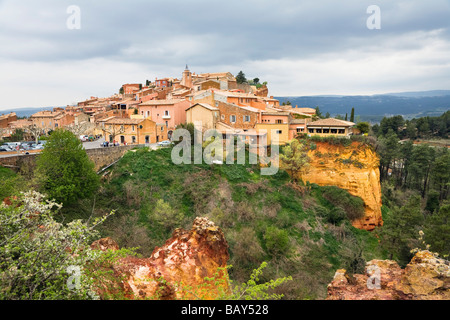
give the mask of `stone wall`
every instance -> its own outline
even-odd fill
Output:
[[[102,168],[108,165],[121,158],[127,151],[132,149],[136,147],[142,147],[145,145],[126,145],[128,146],[113,147],[90,149],[86,150],[86,152],[95,165],[95,170],[98,171]],[[19,155],[1,158],[0,159],[0,166],[4,166],[10,168],[23,174],[30,174],[34,169],[36,164],[36,160],[39,155],[37,154],[31,154],[27,155]]]

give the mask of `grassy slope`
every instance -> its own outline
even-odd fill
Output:
[[[314,185],[310,188],[292,184],[287,173],[283,171],[274,176],[261,176],[258,165],[173,165],[170,159],[170,149],[162,149],[157,151],[147,152],[143,150],[128,153],[112,170],[96,199],[95,210],[99,214],[113,209],[118,212],[102,229],[103,235],[114,237],[122,246],[139,247],[142,255],[149,255],[155,247],[163,244],[171,235],[174,228],[179,227],[189,228],[196,216],[207,216],[223,229],[230,246],[231,279],[240,282],[248,279],[250,272],[264,261],[270,262],[264,276],[268,279],[292,275],[294,279],[278,289],[290,299],[318,299],[326,297],[326,286],[332,278],[336,269],[343,268],[361,272],[364,262],[374,258],[385,258],[378,248],[378,241],[372,234],[353,228],[338,204],[332,204],[321,195],[326,189]],[[91,204],[86,204],[86,215],[91,209]],[[344,197],[351,197],[345,190]],[[167,215],[167,220],[158,218]],[[81,208],[73,209],[79,213]]]
[[[385,259],[386,255],[378,248],[378,241],[372,233],[353,228],[346,216],[351,214],[344,204],[353,203],[356,207],[360,202],[343,190],[313,185],[309,187],[292,184],[287,173],[283,171],[274,176],[261,176],[258,165],[174,165],[170,158],[171,149],[163,149],[150,152],[143,149],[134,152],[129,152],[111,169],[109,174],[103,181],[100,191],[91,199],[83,200],[71,207],[63,209],[64,222],[80,218],[87,219],[93,214],[100,215],[115,209],[116,214],[99,227],[103,236],[109,236],[116,240],[121,247],[139,247],[138,252],[148,257],[155,247],[161,245],[169,238],[175,227],[190,228],[195,217],[207,216],[223,229],[230,248],[231,279],[239,283],[248,280],[250,273],[264,261],[268,262],[263,281],[291,275],[293,280],[279,287],[277,292],[285,294],[286,299],[321,299],[326,297],[326,287],[337,269],[342,268],[355,272],[361,272],[365,262],[375,258]],[[0,169],[0,181],[10,181],[2,186],[3,193],[11,194],[16,183],[22,180],[8,169]]]

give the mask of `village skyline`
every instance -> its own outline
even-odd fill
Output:
[[[185,64],[198,73],[217,72],[230,72],[235,75],[242,69],[250,79],[257,77],[269,82],[273,96],[350,95],[366,95],[410,91],[443,90],[450,88],[449,70],[450,42],[449,24],[450,4],[443,0],[427,3],[423,1],[380,1],[376,3],[350,0],[337,4],[332,1],[258,1],[215,3],[173,1],[170,7],[151,1],[136,1],[110,4],[103,1],[93,3],[82,1],[16,1],[2,0],[0,4],[2,50],[0,54],[0,90],[4,97],[0,106],[1,110],[30,107],[65,106],[91,96],[110,96],[123,84],[169,76],[176,77]]]

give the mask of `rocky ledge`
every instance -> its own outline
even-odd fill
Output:
[[[228,246],[223,233],[216,225],[205,217],[195,219],[191,230],[176,229],[170,239],[160,248],[155,248],[151,256],[147,258],[128,257],[120,260],[113,266],[115,277],[123,277],[121,289],[128,298],[137,299],[159,299],[163,300],[180,299],[215,299],[220,295],[228,292],[228,275],[225,268],[229,257]],[[92,249],[105,250],[117,250],[118,246],[111,238],[105,238],[92,243]]]
[[[327,300],[450,300],[450,265],[449,261],[439,258],[434,254],[428,251],[418,251],[409,264],[403,270],[395,261],[387,260],[373,260],[367,263],[364,274],[358,274],[351,276],[343,269],[337,271],[332,282],[328,286],[328,295]]]

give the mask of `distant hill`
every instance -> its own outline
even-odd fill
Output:
[[[367,96],[309,96],[287,97],[274,97],[280,100],[280,104],[289,100],[293,106],[314,108],[318,106],[323,114],[329,112],[331,116],[335,116],[339,114],[345,116],[346,112],[349,117],[353,106],[355,109],[355,115],[359,116],[362,121],[379,122],[384,116],[401,115],[407,119],[426,116],[438,116],[450,109],[450,90],[435,90],[433,91],[394,93]]]
[[[14,109],[0,110],[0,114],[7,114],[13,112],[15,112],[16,113],[18,117],[28,117],[35,113],[39,111],[48,110],[53,110],[54,107],[42,107],[38,108],[18,108]]]

